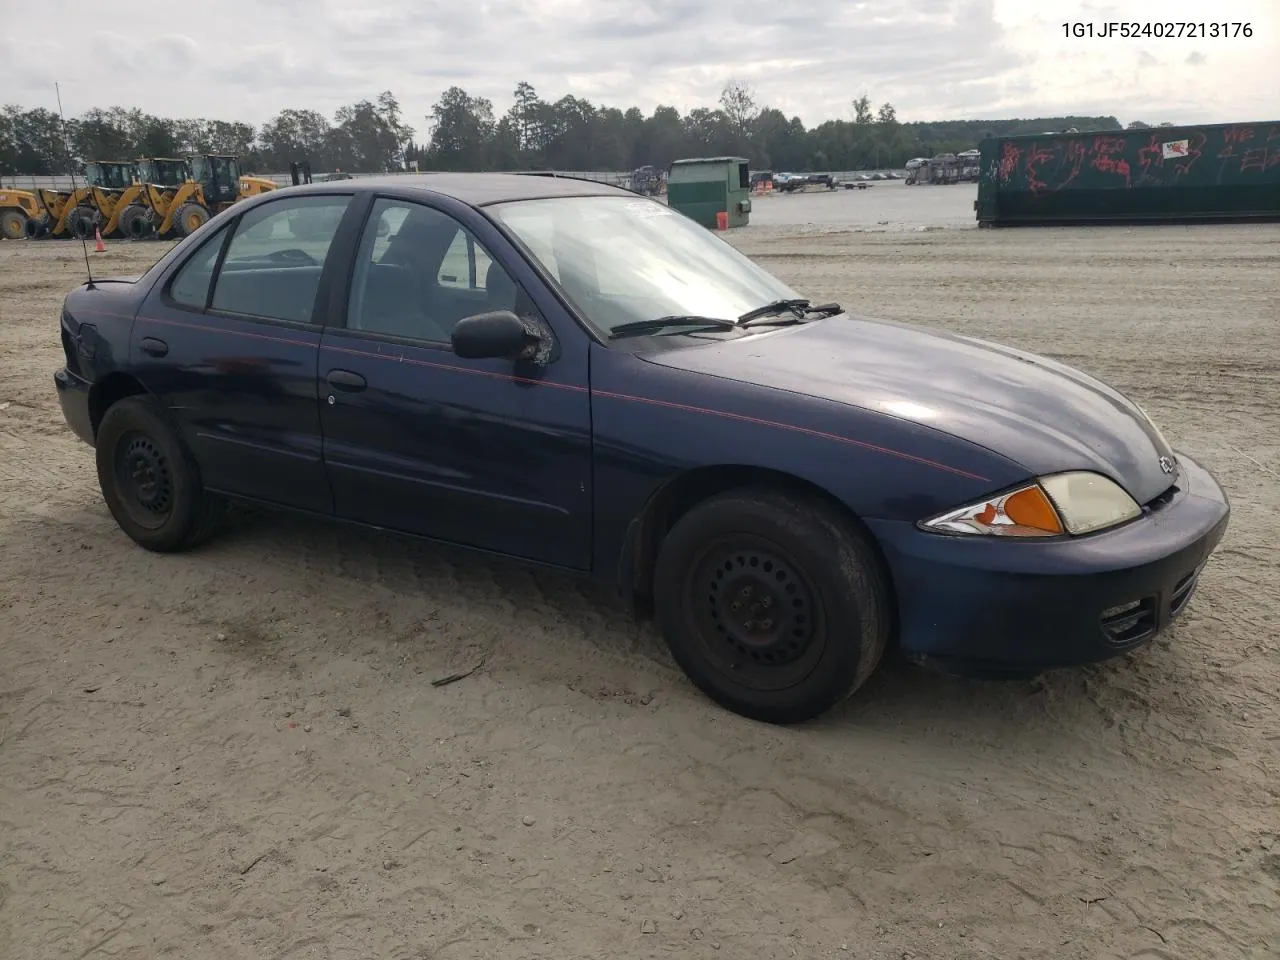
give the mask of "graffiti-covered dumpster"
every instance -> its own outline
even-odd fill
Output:
[[[1234,220],[1280,218],[1280,121],[1269,122],[1150,128],[1110,132],[1019,136],[984,140],[980,145],[980,170],[976,217],[982,225],[1084,222],[1217,219]]]

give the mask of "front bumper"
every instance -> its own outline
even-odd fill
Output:
[[[67,424],[77,437],[92,446],[95,441],[89,402],[90,382],[63,368],[55,371],[54,380],[60,405]]]
[[[1231,507],[1225,494],[1207,470],[1183,455],[1175,489],[1126,526],[1077,539],[1051,542],[1013,541],[928,534],[903,521],[868,521],[889,562],[898,603],[900,646],[908,658],[958,673],[1022,673],[1105,660],[1149,643],[1185,610],[1203,566],[1226,532]]]

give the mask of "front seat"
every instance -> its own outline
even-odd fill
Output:
[[[386,332],[438,342],[448,343],[452,325],[441,313],[441,306],[436,299],[435,270],[456,229],[446,221],[410,214],[389,241],[386,249],[374,267],[366,293],[367,309],[379,318],[378,328]]]
[[[539,318],[541,314],[526,291],[510,277],[509,273],[496,262],[492,261],[486,271],[485,284],[489,311],[510,310],[522,318]]]
[[[519,289],[506,270],[495,261],[491,261],[485,273],[486,310],[491,311],[506,310],[516,312],[516,305]]]

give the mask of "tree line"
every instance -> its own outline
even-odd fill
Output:
[[[1061,130],[1108,131],[1123,129],[1115,117],[1059,117],[1028,119],[900,122],[891,102],[875,106],[865,94],[851,101],[848,119],[831,119],[810,128],[774,107],[760,105],[750,87],[736,81],[725,86],[715,107],[699,107],[682,114],[673,106],[659,106],[647,116],[640,109],[603,106],[568,94],[552,102],[541,97],[530,83],[518,83],[510,109],[498,116],[491,101],[454,85],[444,92],[424,119],[425,137],[405,121],[399,102],[391,91],[339,108],[331,119],[314,110],[287,108],[260,126],[238,121],[162,118],[135,108],[94,108],[62,125],[57,113],[41,108],[25,110],[14,104],[0,108],[0,174],[58,175],[87,160],[121,160],[205,153],[239,154],[245,172],[284,172],[292,160],[307,159],[315,171],[388,172],[415,166],[421,170],[630,170],[647,164],[664,169],[672,160],[689,156],[728,155],[747,157],[753,168],[803,172],[901,167],[909,158],[974,148],[982,138]],[[1148,126],[1135,120],[1130,128]]]

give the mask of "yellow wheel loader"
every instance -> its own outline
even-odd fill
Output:
[[[103,237],[118,235],[129,236],[127,220],[134,217],[145,217],[146,211],[141,202],[142,184],[139,179],[136,162],[118,162],[92,161],[85,165],[85,176],[97,214],[97,223]]]
[[[214,215],[242,199],[276,189],[277,185],[269,179],[240,175],[238,156],[226,155],[199,155],[188,158],[186,180],[175,186],[168,186],[143,177],[143,198],[150,211],[149,226],[156,236],[181,238],[190,235]]]
[[[0,235],[5,239],[23,239],[25,235],[25,226],[28,220],[39,217],[41,213],[41,207],[35,192],[0,187]]]
[[[157,227],[164,220],[172,201],[178,190],[191,180],[190,164],[184,159],[151,157],[139,159],[136,166],[140,189],[135,200],[117,212],[117,228],[126,236],[136,239],[154,238],[157,234]]]
[[[93,237],[97,219],[97,211],[93,204],[90,187],[78,187],[70,192],[47,188],[41,188],[36,191],[42,210],[35,216],[28,218],[24,225],[24,235],[29,239],[60,238],[88,239]]]

